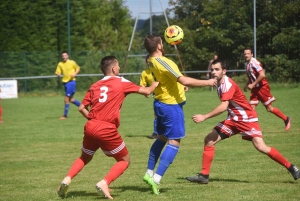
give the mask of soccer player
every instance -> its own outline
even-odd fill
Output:
[[[145,60],[147,67],[144,71],[142,71],[140,78],[140,86],[145,87],[147,87],[151,85],[154,81],[154,79],[149,69],[149,54],[148,54],[145,59]],[[154,121],[153,123],[154,129],[152,134],[148,136],[148,138],[153,139],[155,139],[157,137],[157,133],[156,126],[157,119],[154,113]]]
[[[195,123],[199,123],[204,121],[209,118],[217,116],[227,110],[228,111],[228,115],[227,119],[217,124],[211,132],[205,137],[204,142],[205,144],[202,159],[202,171],[195,176],[187,177],[186,179],[192,182],[197,182],[203,184],[207,184],[209,181],[210,168],[214,157],[215,144],[220,141],[228,138],[236,134],[242,134],[242,139],[251,141],[255,148],[260,152],[270,157],[270,158],[286,168],[291,173],[296,181],[300,176],[300,172],[298,168],[282,156],[281,153],[274,148],[266,145],[262,137],[262,133],[258,121],[257,115],[255,111],[248,102],[242,91],[236,83],[230,78],[226,76],[226,67],[224,63],[219,60],[215,60],[212,64],[212,70],[211,68],[212,75],[217,81],[217,92],[221,102],[220,105],[210,112],[206,114],[195,114],[192,118]]]
[[[2,111],[1,98],[1,92],[2,92],[0,87],[0,123],[3,123],[2,116]]]
[[[77,106],[77,108],[80,104],[80,102],[72,97],[74,96],[74,95],[76,91],[76,81],[75,76],[79,73],[80,69],[80,68],[75,61],[69,59],[69,55],[66,51],[62,51],[62,60],[64,61],[59,62],[56,69],[55,73],[59,78],[63,73],[62,83],[63,81],[65,92],[64,101],[65,105],[64,110],[64,115],[59,118],[63,120],[67,119],[70,103],[70,102]]]
[[[117,59],[113,56],[106,56],[101,60],[100,67],[104,75],[104,78],[94,83],[86,94],[78,110],[88,120],[85,125],[81,156],[75,160],[66,176],[61,183],[57,192],[60,197],[65,197],[68,188],[72,180],[92,159],[95,152],[100,148],[106,156],[115,158],[116,162],[105,177],[96,184],[96,189],[110,199],[113,199],[110,194],[109,185],[125,171],[129,165],[130,161],[130,157],[127,149],[118,131],[118,128],[120,124],[120,110],[123,102],[126,96],[131,93],[137,93],[148,96],[153,92],[158,83],[154,81],[150,87],[141,87],[123,78],[118,76],[120,68]]]
[[[206,79],[211,79],[211,65],[213,61],[218,59],[218,55],[216,54],[215,54],[212,60],[209,61],[207,72],[206,77]]]
[[[245,48],[244,51],[244,56],[246,61],[245,65],[248,78],[248,81],[244,87],[244,89],[245,93],[249,88],[251,90],[250,99],[250,104],[254,110],[258,104],[260,100],[265,107],[267,111],[272,113],[283,120],[285,124],[285,129],[287,132],[290,128],[291,122],[291,118],[282,113],[279,109],[272,106],[272,102],[275,101],[275,97],[270,93],[270,87],[266,78],[264,70],[262,64],[257,59],[253,58],[253,54],[251,48]]]
[[[199,80],[183,76],[178,67],[173,61],[164,56],[164,50],[161,37],[154,35],[148,35],[144,41],[144,45],[150,56],[149,61],[149,68],[155,80],[160,83],[154,92],[154,110],[157,117],[157,129],[158,135],[150,149],[147,170],[143,178],[146,183],[150,185],[154,194],[159,194],[159,188],[161,180],[166,171],[177,155],[181,140],[185,135],[185,131],[183,107],[186,101],[184,86],[214,86],[215,81],[214,79],[206,80]],[[153,171],[159,158],[160,160],[156,172]],[[165,146],[164,152],[162,151]]]

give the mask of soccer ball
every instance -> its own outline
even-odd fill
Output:
[[[170,25],[172,26],[167,27],[164,33],[164,37],[167,43],[169,43],[171,45],[177,45],[181,43],[183,39],[184,35],[183,31],[179,26],[175,25]]]

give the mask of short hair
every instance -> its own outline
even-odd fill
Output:
[[[148,53],[147,56],[145,58],[145,62],[147,65],[148,67],[149,65],[149,61],[150,55]]]
[[[144,40],[144,46],[148,52],[150,54],[156,51],[158,44],[162,43],[161,42],[161,40],[160,36],[156,35],[148,35]]]
[[[62,51],[61,54],[65,54],[64,53],[68,54],[68,52],[66,51]]]
[[[244,51],[246,50],[250,50],[251,53],[253,53],[252,49],[250,47],[246,47],[245,46]]]
[[[221,67],[223,70],[226,69],[227,69],[226,63],[225,62],[218,59],[215,60],[214,59],[211,65],[216,65],[214,64],[220,63]]]
[[[117,60],[115,56],[107,56],[103,57],[100,63],[100,68],[104,75],[108,74],[111,66],[117,62]]]

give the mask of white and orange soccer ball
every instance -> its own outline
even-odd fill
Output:
[[[183,39],[184,35],[183,31],[179,26],[175,25],[170,25],[172,26],[167,27],[164,33],[164,37],[167,43],[171,45],[177,45],[181,43]]]

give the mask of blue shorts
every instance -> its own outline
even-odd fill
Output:
[[[183,105],[185,104],[185,100],[183,103],[179,104],[166,104],[161,102],[155,99],[154,104],[154,108],[155,114],[157,117],[157,132],[160,136],[162,133],[166,138],[170,140],[175,139],[180,139],[184,137],[185,137],[185,129],[184,120]]]
[[[65,96],[72,97],[73,97],[74,93],[75,95],[76,89],[76,81],[74,80],[72,81],[70,81],[66,83],[64,83],[65,92]]]

